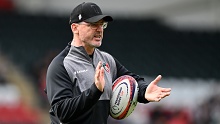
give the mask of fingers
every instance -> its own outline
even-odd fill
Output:
[[[157,97],[155,100],[155,102],[159,102],[162,98],[161,97]]]
[[[102,62],[100,60],[96,68],[96,72],[99,72],[100,68],[101,70]]]
[[[163,77],[160,75],[158,75],[151,83],[155,84],[156,86],[161,79]]]
[[[103,92],[105,83],[104,76],[104,67],[103,69],[102,64],[100,60],[96,68],[95,77],[95,83],[97,87],[101,92],[102,90]]]
[[[100,77],[104,77],[104,68],[105,67],[101,66],[100,73]],[[102,65],[102,64],[101,63],[101,65]]]
[[[162,90],[161,90],[163,97],[162,95],[163,98],[170,95],[171,91],[171,88],[162,88]]]
[[[98,78],[100,77],[100,75],[102,64],[100,60],[96,68],[96,70],[95,77]]]
[[[171,92],[170,91],[168,92],[164,92],[160,91],[162,92],[158,95],[159,100],[160,100],[170,95]]]
[[[170,95],[171,91],[170,93],[170,88],[164,88],[162,89],[167,89],[165,90],[169,92],[165,92],[161,90],[159,90],[161,91],[155,94],[156,96],[153,100],[154,102],[158,102],[162,100],[164,98]]]
[[[165,92],[167,93],[163,93],[160,97],[162,98],[166,98],[165,97],[170,95],[170,92]]]
[[[162,88],[161,91],[164,92],[170,92],[171,90],[171,88]]]

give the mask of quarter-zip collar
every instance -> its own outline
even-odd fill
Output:
[[[83,46],[78,46],[80,47],[72,46],[72,44],[69,52],[69,54],[74,55],[74,57],[77,57],[79,59],[88,60],[86,61],[92,62],[91,58],[89,56]]]
[[[72,44],[69,52],[70,55],[76,57],[76,58],[81,60],[84,61],[88,61],[94,65],[95,66],[98,62],[99,61],[101,60],[98,60],[97,55],[98,54],[97,51],[99,51],[96,47],[93,54],[93,55],[92,59],[87,53],[84,47],[82,46],[78,46],[80,47],[72,46]]]

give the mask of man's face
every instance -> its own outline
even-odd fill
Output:
[[[95,23],[89,23],[83,22],[79,23],[79,38],[83,43],[85,47],[95,48],[96,47],[100,47],[102,43],[104,28],[103,26],[104,22],[105,21],[101,20]]]

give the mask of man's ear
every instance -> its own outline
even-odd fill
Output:
[[[74,23],[71,24],[71,29],[73,33],[78,33],[78,28],[77,30],[78,24]]]

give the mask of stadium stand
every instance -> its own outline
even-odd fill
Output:
[[[219,61],[220,63],[220,56],[217,54],[220,53],[220,32],[216,31],[211,32],[199,31],[201,32],[189,31],[178,31],[163,25],[156,19],[142,20],[116,20],[112,23],[109,23],[109,27],[105,30],[103,46],[100,49],[104,50],[112,54],[123,64],[133,71],[143,75],[154,76],[159,73],[168,77],[188,77],[195,78],[199,77],[206,78],[220,78],[218,71],[220,68]],[[68,17],[58,17],[36,16],[13,14],[7,14],[1,13],[0,15],[2,19],[0,20],[1,28],[0,38],[1,38],[0,47],[6,55],[7,54],[14,61],[22,67],[25,71],[29,71],[33,64],[44,56],[47,52],[54,49],[58,50],[62,50],[71,39],[72,35],[68,23]]]
[[[125,20],[115,19],[115,21],[109,24],[107,29],[105,31],[103,43],[101,49],[110,53],[129,69],[137,73],[145,76],[154,77],[160,73],[164,77],[172,79],[172,77],[180,79],[188,78],[193,79],[193,78],[208,79],[220,79],[219,73],[220,67],[220,56],[218,55],[220,52],[220,32],[218,31],[185,31],[176,30],[166,26],[159,22],[158,19],[140,20]],[[10,107],[0,106],[0,123],[12,123],[33,124],[38,123],[37,120],[42,117],[49,119],[48,114],[48,110],[45,95],[42,91],[45,86],[45,75],[47,66],[51,59],[71,41],[72,35],[68,22],[68,17],[58,17],[23,15],[16,13],[10,13],[0,12],[0,53],[1,51],[0,60],[2,61],[2,55],[6,55],[19,71],[14,70],[16,73],[11,72],[7,74],[10,78],[12,74],[16,74],[16,78],[11,78],[10,82],[14,82],[14,85],[21,91],[22,101],[25,101],[25,104],[19,102],[12,111]],[[202,121],[206,124],[212,120],[219,123],[219,111],[216,111],[219,106],[219,99],[215,99],[218,95],[214,96],[211,96],[209,100],[207,97],[207,102],[201,103],[201,109],[199,108],[196,113],[197,117],[192,118],[188,118],[189,113],[186,113],[185,108],[175,109],[171,112],[163,109],[159,112],[160,116],[155,116],[158,113],[157,108],[152,108],[149,113],[144,113],[153,119],[157,117],[157,122],[167,122],[167,124],[182,123],[202,124],[201,117],[204,117]],[[45,105],[47,106],[41,106],[45,113],[39,113],[40,109],[36,110],[31,104],[42,102],[41,105]],[[25,75],[20,75],[20,72],[24,72],[26,77],[33,79],[31,84],[19,78]],[[210,116],[204,115],[207,111],[216,115],[211,118]],[[155,120],[149,119],[150,124],[157,123],[155,122],[150,122]],[[126,122],[120,122],[120,124],[130,124]],[[5,66],[1,66],[0,71],[5,68]],[[30,90],[29,86],[37,88]],[[179,81],[184,84],[184,79]],[[203,106],[208,106],[208,109],[207,109]],[[16,117],[14,112],[18,113]],[[39,93],[37,97],[35,93]],[[197,82],[193,80],[196,85]],[[12,66],[7,66],[13,68]]]

